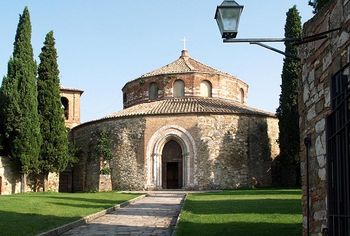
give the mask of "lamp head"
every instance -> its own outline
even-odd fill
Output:
[[[217,6],[215,16],[222,38],[230,39],[231,38],[236,38],[236,37],[238,30],[239,21],[241,13],[243,9],[243,6],[239,5],[236,1],[232,0],[224,0],[221,5]]]

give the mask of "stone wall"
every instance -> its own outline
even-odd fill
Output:
[[[21,176],[16,169],[12,164],[8,157],[0,157],[0,194],[6,195],[7,194],[12,194],[24,192],[39,191],[43,191],[43,185],[44,181],[41,176],[35,176],[27,175],[25,183],[27,184],[22,188]],[[58,192],[58,174],[54,173],[50,173],[48,177],[47,186],[47,191],[53,191]]]
[[[57,192],[58,192],[59,186],[59,174],[55,173],[49,173],[47,183],[47,187],[46,191]]]
[[[194,176],[194,189],[220,189],[253,186],[271,186],[271,161],[280,153],[277,142],[278,136],[278,121],[274,117],[204,114],[190,115],[159,115],[139,117],[130,117],[109,119],[84,124],[72,130],[71,134],[76,144],[82,150],[79,164],[73,169],[74,191],[90,191],[99,189],[100,177],[99,162],[91,159],[93,149],[96,142],[96,132],[103,129],[108,131],[112,144],[112,149],[114,157],[110,164],[112,185],[113,190],[140,190],[145,188],[147,179],[146,162],[146,151],[150,139],[156,132],[164,127],[173,125],[185,129],[194,140],[196,157],[188,157],[195,159],[193,164]]]
[[[309,161],[310,199],[310,229],[311,235],[321,235],[323,228],[327,228],[327,179],[326,170],[327,166],[326,139],[326,118],[330,113],[331,109],[330,98],[330,78],[337,72],[349,61],[349,49],[350,43],[349,39],[350,23],[350,1],[346,0],[329,1],[329,4],[304,25],[304,35],[306,36],[315,34],[342,26],[342,31],[331,33],[329,39],[321,40],[305,44],[300,47],[300,53],[303,65],[302,72],[302,77],[299,84],[299,103],[301,146],[300,148],[302,184],[303,188],[303,196],[302,200],[304,220],[304,234],[306,235],[307,210],[306,199],[306,149],[304,143],[304,138],[310,134],[311,140],[311,144]]]
[[[200,188],[209,189],[235,188],[249,185],[249,177],[247,161],[248,157],[248,127],[249,125],[248,120],[243,117],[222,115],[213,115],[209,116],[198,116],[198,132],[199,136],[196,140],[198,143],[198,160],[197,169],[195,173]]]
[[[107,175],[107,174],[105,175],[100,175],[99,180],[99,191],[110,191],[112,190],[112,186],[111,175]]]
[[[113,119],[92,123],[88,123],[78,127],[70,132],[75,144],[80,150],[79,156],[80,160],[73,170],[73,191],[96,191],[102,189],[105,181],[100,173],[101,164],[94,154],[95,147],[97,142],[97,135],[100,130],[105,130],[112,143],[113,158],[109,164],[111,171],[111,179],[113,189],[127,190],[134,189],[143,189],[144,181],[143,135],[145,119],[141,118],[117,119]]]
[[[0,175],[1,179],[0,188],[0,193],[3,194],[12,194],[21,192],[21,181],[20,176],[11,164],[11,163],[7,157],[0,157]]]
[[[259,187],[264,187],[272,185],[272,177],[273,173],[271,168],[273,160],[279,155],[279,143],[278,145],[279,131],[278,120],[274,118],[264,118],[260,117],[260,118],[249,119],[249,140],[248,144],[249,152],[248,164],[249,168],[249,176],[252,186]]]

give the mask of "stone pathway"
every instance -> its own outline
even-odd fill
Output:
[[[77,227],[63,234],[71,236],[74,235],[127,235],[165,235],[170,236],[176,223],[177,218],[181,208],[180,203],[184,196],[184,193],[150,193],[148,196],[133,203],[126,207],[118,209],[110,214],[107,214],[88,223],[88,224]]]

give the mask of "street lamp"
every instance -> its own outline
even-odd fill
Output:
[[[225,0],[221,5],[217,6],[215,16],[222,38],[235,38],[237,34],[240,16],[243,9],[243,6],[240,5],[236,2],[232,0]]]
[[[220,32],[222,38],[224,43],[246,43],[255,44],[271,50],[284,55],[288,57],[292,57],[294,56],[287,55],[282,51],[262,43],[265,42],[289,42],[295,45],[299,45],[310,42],[327,38],[329,33],[341,30],[341,27],[333,29],[313,35],[304,37],[294,38],[250,38],[236,39],[240,17],[244,6],[240,5],[235,1],[231,0],[224,0],[221,5],[217,6],[215,16]]]

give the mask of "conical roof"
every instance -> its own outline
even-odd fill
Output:
[[[183,73],[196,72],[214,74],[219,74],[227,76],[233,76],[229,74],[221,71],[220,71],[202,63],[190,57],[190,56],[187,50],[182,50],[181,56],[176,60],[167,65],[164,66],[158,69],[152,71],[141,76],[139,77],[142,78],[165,74],[172,74]]]
[[[186,114],[206,113],[217,114],[233,114],[256,115],[267,116],[271,117],[275,117],[274,114],[257,109],[249,107],[240,103],[230,101],[226,101],[221,99],[210,98],[196,97],[185,97],[181,98],[174,98],[161,100],[148,103],[144,103],[138,104],[133,106],[111,114],[102,119],[136,116],[153,115],[163,115]]]

